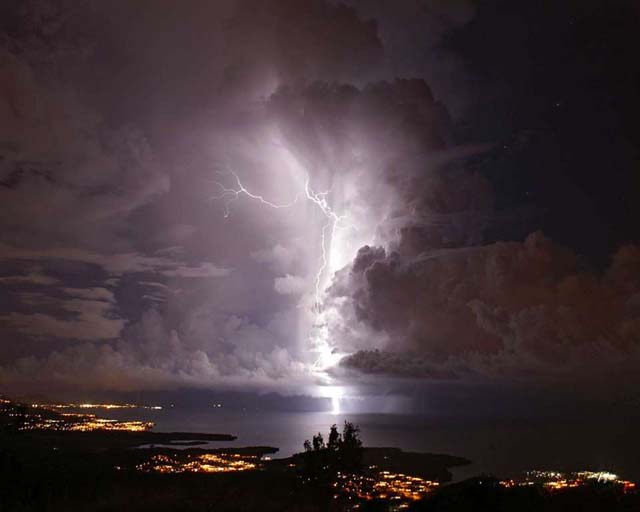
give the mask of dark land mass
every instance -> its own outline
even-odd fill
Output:
[[[296,457],[266,462],[261,470],[230,473],[188,473],[170,474],[137,471],[136,466],[156,454],[177,458],[206,454],[237,454],[256,457],[275,452],[271,447],[222,448],[212,450],[199,448],[175,449],[168,447],[145,449],[124,448],[136,444],[133,440],[123,443],[111,443],[112,433],[90,432],[94,440],[74,446],[68,435],[57,437],[68,441],[59,446],[51,442],[51,432],[3,432],[0,439],[0,511],[23,512],[113,511],[144,512],[311,511],[347,511],[344,502],[337,502],[324,490],[305,485],[296,467],[289,466]],[[497,481],[488,477],[444,486],[421,501],[413,503],[410,510],[447,511],[537,512],[584,511],[629,512],[640,511],[640,497],[636,494],[625,495],[608,486],[594,486],[551,495],[538,488],[505,489],[497,485]],[[401,469],[408,473],[418,473],[430,478],[440,474],[446,478],[446,466],[461,464],[464,459],[442,455],[405,453],[395,449],[373,448],[365,450],[367,460],[384,461],[384,467]],[[361,503],[360,511],[392,510],[390,501],[373,501]],[[407,468],[401,465],[403,460],[409,462]]]
[[[94,431],[90,432],[72,431],[41,430],[21,433],[25,438],[34,439],[59,448],[69,448],[98,451],[112,449],[123,449],[136,447],[144,445],[167,445],[184,442],[201,444],[212,441],[232,441],[238,438],[234,435],[197,433],[165,432]]]
[[[404,473],[414,475],[429,480],[436,480],[442,482],[449,482],[453,476],[447,469],[471,464],[470,460],[460,457],[441,454],[410,452],[405,452],[398,448],[384,447],[364,448],[363,461],[365,467],[376,465],[379,469],[397,473]]]
[[[13,452],[26,456],[39,454],[43,455],[50,451],[61,457],[79,455],[91,455],[119,466],[131,466],[143,459],[147,459],[154,454],[173,455],[180,458],[184,455],[220,454],[250,456],[259,458],[265,455],[277,453],[278,447],[260,446],[218,448],[171,448],[175,444],[181,447],[183,443],[172,443],[172,440],[183,438],[188,444],[191,433],[166,433],[111,431],[77,432],[59,431],[27,431],[0,434],[0,446],[5,449],[10,445]],[[196,433],[192,436],[198,439],[192,442],[200,444],[204,442],[234,440],[235,436]]]
[[[226,448],[200,448],[172,449],[170,446],[166,445],[135,450],[136,458],[142,457],[147,459],[153,455],[167,455],[182,459],[186,456],[195,456],[208,454],[217,455],[236,455],[246,457],[258,458],[259,459],[266,455],[271,455],[277,453],[279,449],[277,447],[263,446],[232,447]]]
[[[640,497],[638,493],[626,494],[610,485],[595,483],[581,487],[567,489],[561,492],[549,493],[535,486],[507,488],[500,485],[497,479],[487,476],[479,476],[457,483],[444,486],[437,492],[409,506],[409,512],[560,512],[640,512]],[[388,510],[384,508],[375,510]]]
[[[171,442],[192,443],[213,440],[233,440],[234,436],[221,434],[106,431],[83,432],[17,429],[11,406],[5,403],[9,423],[0,424],[0,512],[106,512],[110,511],[145,512],[198,512],[283,511],[336,512],[353,510],[354,501],[334,498],[334,487],[310,485],[302,470],[305,454],[297,454],[290,458],[259,462],[260,457],[277,452],[277,448],[262,446],[238,448],[171,448]],[[593,485],[552,494],[539,487],[505,488],[493,477],[480,477],[453,484],[444,485],[421,500],[410,504],[410,510],[444,512],[469,511],[514,512],[539,512],[582,511],[631,512],[640,511],[640,495],[636,493],[625,494],[611,485]],[[401,472],[443,482],[451,480],[448,468],[469,463],[466,459],[446,455],[405,452],[396,448],[365,448],[362,453],[364,465],[393,472]],[[244,458],[258,463],[259,470],[212,473],[185,472],[164,473],[154,470],[154,458],[165,458],[177,463],[194,461],[207,454]],[[392,500],[372,500],[359,502],[359,511],[395,510]],[[166,446],[137,447],[160,444]]]
[[[451,481],[453,475],[447,470],[451,468],[466,465],[472,462],[464,458],[441,454],[405,452],[399,448],[389,447],[364,447],[363,452],[363,466],[367,468],[374,465],[378,470],[415,475],[424,479],[445,482]],[[303,463],[304,453],[298,453],[291,457],[272,462],[279,464],[294,464],[298,466]]]
[[[11,433],[0,437],[0,510],[15,512],[101,512],[125,510],[129,512],[188,512],[293,511],[310,512],[351,510],[321,490],[304,485],[296,471],[279,461],[266,464],[264,470],[214,474],[192,473],[168,474],[135,471],[135,464],[153,454],[179,455],[209,453],[239,453],[258,456],[271,451],[268,447],[208,450],[199,449],[175,450],[164,448],[150,449],[111,449],[99,452],[82,449],[57,449],[37,433]],[[561,512],[580,511],[632,512],[640,510],[640,500],[638,494],[624,495],[609,486],[595,486],[551,495],[537,488],[503,489],[494,479],[482,478],[444,486],[423,500],[412,504],[410,510],[421,511]],[[388,501],[371,501],[361,503],[360,511],[392,510]],[[129,469],[115,470],[117,464],[132,464]],[[380,455],[387,450],[371,449],[372,454]],[[90,433],[102,438],[104,433]]]
[[[317,489],[304,484],[297,462],[300,456],[263,462],[260,470],[224,473],[163,473],[138,470],[154,457],[164,457],[184,463],[205,454],[248,457],[253,461],[277,452],[277,448],[265,446],[233,448],[173,448],[169,445],[137,449],[140,444],[147,444],[152,439],[168,442],[181,438],[196,437],[198,441],[208,437],[201,434],[163,434],[149,437],[150,432],[120,432],[96,431],[92,432],[18,431],[5,429],[0,434],[0,511],[32,512],[105,511],[161,512],[176,511],[193,512],[216,511],[303,511],[346,510],[334,501],[325,489]],[[369,448],[364,450],[366,461],[385,462],[381,467],[400,467],[403,459],[410,460],[416,468],[420,459],[424,465],[420,473],[435,478],[450,479],[447,467],[467,462],[463,459],[439,455],[405,453],[395,448]]]

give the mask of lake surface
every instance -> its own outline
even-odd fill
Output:
[[[640,481],[640,444],[638,437],[640,421],[583,420],[577,421],[549,421],[451,419],[385,414],[362,414],[336,415],[325,412],[263,412],[228,410],[224,408],[180,409],[176,407],[157,411],[145,410],[96,411],[98,415],[112,418],[150,420],[156,423],[156,431],[227,433],[238,436],[237,441],[209,443],[211,447],[263,445],[279,447],[279,452],[273,457],[285,457],[302,450],[303,441],[319,431],[326,437],[329,427],[334,423],[341,425],[344,420],[352,421],[361,427],[361,438],[366,446],[392,446],[415,451],[450,454],[467,458],[473,461],[472,465],[453,470],[455,480],[486,472],[504,478],[530,469],[581,470],[610,470],[626,478]]]

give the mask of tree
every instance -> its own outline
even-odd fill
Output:
[[[318,434],[313,436],[312,441],[314,451],[318,451],[325,448],[325,446],[322,434],[319,432]]]
[[[350,449],[362,449],[362,442],[360,438],[360,428],[352,423],[345,421],[344,424],[342,438],[342,445]]]
[[[340,471],[350,473],[359,473],[362,469],[363,450],[362,446],[362,442],[360,438],[360,428],[352,423],[345,421],[340,446],[338,451],[339,455],[339,460],[338,464]]]
[[[337,425],[333,424],[330,429],[328,440],[327,448],[331,451],[337,451],[339,448],[342,441],[341,436],[337,429]]]
[[[302,457],[303,464],[301,470],[306,482],[311,483],[316,487],[330,489],[338,473],[359,473],[362,469],[363,450],[359,427],[349,422],[345,422],[341,434],[336,425],[331,425],[328,437],[328,442],[325,446],[323,435],[319,433],[313,436],[312,441],[306,440],[304,444],[304,453]]]

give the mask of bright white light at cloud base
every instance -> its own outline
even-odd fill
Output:
[[[345,394],[344,388],[340,386],[325,386],[320,389],[321,396],[325,396],[331,400],[331,413],[336,415],[341,413],[341,401]]]
[[[224,174],[228,174],[224,181],[231,186],[216,181],[219,191],[214,198],[224,201],[225,217],[229,216],[231,204],[242,199],[253,201],[269,209],[293,209],[292,214],[306,202],[310,204],[315,214],[308,221],[314,223],[314,229],[320,228],[318,243],[319,251],[313,255],[315,260],[311,265],[316,268],[313,282],[313,290],[309,290],[313,296],[313,307],[304,310],[312,316],[311,329],[308,335],[308,352],[313,355],[310,370],[325,384],[334,384],[334,379],[328,375],[327,370],[337,365],[344,354],[339,353],[329,339],[332,312],[324,306],[324,293],[334,273],[350,262],[359,247],[371,239],[374,224],[368,215],[362,215],[362,206],[357,185],[360,181],[357,176],[346,178],[339,173],[327,173],[312,177],[293,154],[280,143],[270,149],[266,172],[273,172],[275,182],[269,182],[265,191],[246,186],[240,177],[230,168]],[[319,385],[318,396],[326,396],[331,399],[333,412],[340,412],[341,388],[334,386]],[[288,190],[291,196],[282,202],[274,202],[270,196],[275,184],[279,190]],[[356,206],[359,221],[365,221],[366,226],[353,225],[349,210],[351,205]],[[320,186],[332,184],[330,189],[317,191],[314,187]],[[310,231],[308,224],[304,230]]]
[[[315,366],[320,373],[338,364],[343,355],[333,348],[328,342],[329,334],[328,318],[325,311],[317,313],[316,321],[319,323],[314,328],[311,341],[312,349],[316,354]]]

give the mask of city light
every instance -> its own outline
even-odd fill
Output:
[[[440,486],[439,482],[428,480],[415,476],[385,471],[374,472],[368,475],[344,474],[339,473],[336,482],[333,484],[336,492],[334,498],[344,497],[348,499],[373,500],[373,499],[399,501],[415,501],[421,499]]]
[[[522,479],[512,479],[500,481],[501,486],[509,488],[513,487],[534,486],[540,486],[551,492],[555,492],[573,488],[576,488],[595,483],[608,484],[619,486],[625,492],[635,490],[636,486],[635,483],[621,479],[615,474],[605,471],[584,471],[569,473],[564,473],[556,471],[542,471],[537,470],[527,472]]]
[[[56,404],[52,405],[36,404],[21,406],[5,399],[0,399],[0,413],[4,414],[18,431],[36,431],[40,430],[53,431],[79,431],[83,432],[100,431],[118,431],[143,432],[151,430],[154,426],[154,422],[134,421],[123,421],[112,419],[98,418],[95,414],[85,413],[58,412],[62,409],[111,409],[149,407],[130,404],[119,405],[115,404]]]
[[[132,421],[122,421],[98,418],[93,415],[81,415],[65,414],[58,418],[44,418],[37,414],[33,414],[23,416],[19,430],[41,430],[74,431],[88,432],[95,431],[116,431],[145,432],[150,430],[154,427],[154,422]]]
[[[108,410],[115,409],[139,409],[162,410],[162,406],[149,406],[134,404],[104,404],[82,403],[70,403],[66,404],[32,404],[31,407],[49,409],[104,409]]]
[[[193,455],[187,454],[185,458],[180,458],[176,455],[171,456],[162,454],[154,455],[147,462],[137,465],[136,470],[144,472],[173,473],[195,472],[200,473],[237,472],[260,469],[259,457],[247,455],[221,453],[217,454],[205,453],[207,454]]]

